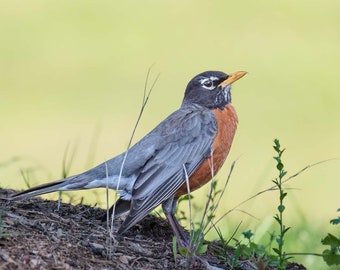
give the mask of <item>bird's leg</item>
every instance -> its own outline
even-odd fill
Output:
[[[177,199],[176,199],[172,197],[165,201],[162,205],[163,210],[165,215],[167,218],[175,236],[176,236],[179,246],[184,247],[189,247],[190,244],[186,233],[182,226],[179,223],[175,216],[176,209]]]

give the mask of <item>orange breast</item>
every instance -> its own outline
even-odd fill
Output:
[[[191,192],[199,188],[211,180],[217,173],[222,166],[225,161],[228,154],[236,131],[238,120],[236,112],[232,105],[228,104],[223,111],[219,109],[212,110],[216,117],[218,129],[217,134],[214,141],[212,149],[212,156],[203,163],[194,174],[190,177],[189,181],[190,185],[190,192]],[[180,187],[180,188],[175,194],[176,198],[180,196],[188,193],[186,183]]]

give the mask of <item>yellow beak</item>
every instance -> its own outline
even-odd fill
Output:
[[[230,74],[228,78],[218,85],[218,86],[224,88],[222,87],[226,87],[226,86],[231,84],[243,77],[243,76],[247,74],[247,72],[245,71],[240,71]]]

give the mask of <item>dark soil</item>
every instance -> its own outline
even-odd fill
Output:
[[[218,243],[210,243],[206,255],[201,255],[190,260],[178,255],[175,263],[172,248],[172,232],[168,224],[164,219],[149,215],[143,221],[131,228],[128,232],[121,236],[114,234],[122,220],[117,220],[113,226],[113,232],[110,236],[110,230],[100,220],[106,212],[101,209],[84,205],[61,204],[60,210],[57,210],[57,202],[45,200],[38,198],[32,198],[17,202],[0,199],[0,212],[1,216],[0,223],[0,269],[125,269],[231,269],[226,261],[215,256]],[[263,264],[260,260],[253,261],[249,260],[239,261],[237,267],[232,269],[264,269]],[[0,189],[0,198],[7,197],[15,191]],[[302,265],[291,263],[287,269],[305,269]],[[231,247],[225,257],[232,258],[234,251]],[[275,269],[267,267],[266,269]]]

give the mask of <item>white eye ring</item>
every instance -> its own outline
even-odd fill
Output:
[[[203,88],[210,90],[213,90],[215,87],[214,81],[209,78],[205,78],[204,80],[203,78],[200,82]]]

